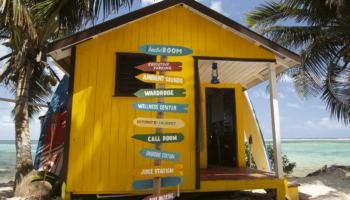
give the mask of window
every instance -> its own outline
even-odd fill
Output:
[[[133,97],[135,92],[141,89],[145,89],[150,88],[150,89],[155,88],[155,84],[143,82],[134,77],[144,72],[135,68],[140,65],[150,62],[156,62],[156,56],[146,55],[148,54],[128,53],[116,53],[117,55],[116,67],[115,96],[128,96]],[[149,73],[151,72],[146,72]]]

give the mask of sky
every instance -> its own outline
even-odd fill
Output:
[[[292,80],[288,78],[285,82],[281,82],[277,84],[281,130],[281,135],[282,139],[293,138],[350,138],[350,127],[343,125],[335,120],[330,119],[329,113],[326,109],[326,104],[320,100],[320,96],[309,100],[300,101],[295,94],[292,87]],[[244,13],[251,10],[264,1],[260,0],[197,0],[201,3],[243,25],[245,25],[243,18]],[[272,138],[269,94],[265,92],[269,81],[265,82],[248,90],[248,92],[255,108],[262,131],[265,139],[270,139]],[[14,107],[14,103],[0,101],[0,140],[15,140],[15,132],[13,120],[11,116],[11,111]],[[131,9],[124,9],[111,16],[106,20],[109,20],[113,18],[157,2],[153,0],[142,0],[141,4],[137,0]],[[32,140],[38,140],[40,132],[40,123],[36,116],[36,119],[30,122],[30,134]],[[0,86],[0,97],[14,100],[14,96],[4,87]],[[0,45],[0,58],[11,51],[7,48]],[[43,109],[39,116],[44,115],[47,109]],[[292,22],[286,22],[290,25],[294,25]],[[64,74],[59,71],[60,77]],[[3,66],[4,60],[0,65]],[[54,64],[50,63],[51,67]]]

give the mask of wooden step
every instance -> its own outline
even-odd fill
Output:
[[[313,196],[308,194],[307,194],[300,192],[299,193],[299,198],[302,199],[308,199]]]
[[[299,187],[301,185],[297,183],[288,183],[288,188],[297,187]]]

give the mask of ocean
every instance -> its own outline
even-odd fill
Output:
[[[286,154],[288,159],[292,162],[296,162],[297,166],[293,172],[292,176],[302,177],[321,168],[325,165],[329,166],[334,164],[348,166],[350,165],[350,139],[282,139],[282,154]],[[15,142],[7,140],[0,140],[0,183],[4,183],[14,179],[15,171]],[[34,159],[38,141],[32,141],[32,155]],[[272,140],[265,140],[266,144],[272,144]]]

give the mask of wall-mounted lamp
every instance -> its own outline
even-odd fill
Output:
[[[220,83],[219,79],[218,78],[218,70],[217,63],[213,62],[215,63],[212,63],[212,77],[211,84],[216,84]]]

